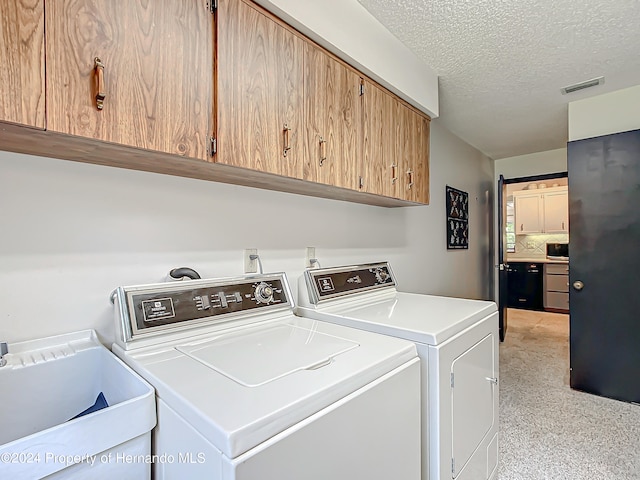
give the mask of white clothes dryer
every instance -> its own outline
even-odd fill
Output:
[[[306,270],[299,283],[299,304],[296,312],[302,316],[409,340],[415,343],[421,360],[422,390],[422,480],[484,480],[497,478],[498,449],[498,317],[496,304],[492,302],[397,292],[394,276],[388,263],[371,264]]]
[[[152,466],[155,479],[260,480],[308,480],[397,479],[416,480],[420,478],[420,385],[419,360],[413,343],[376,334],[295,316],[285,274],[270,274],[221,279],[198,280],[117,288],[115,293],[117,338],[112,350],[157,389],[158,423],[152,434]]]

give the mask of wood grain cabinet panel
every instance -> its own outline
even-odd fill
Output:
[[[360,95],[361,76],[356,72],[308,41],[305,51],[305,121],[306,133],[304,155],[304,180],[358,190],[358,170],[356,161],[361,151],[362,107]]]
[[[430,119],[407,105],[396,97],[372,82],[365,82],[363,106],[363,153],[360,171],[363,178],[363,191],[374,193],[412,202],[429,204],[429,165]]]
[[[0,120],[8,122],[45,129],[44,26],[44,2],[39,0],[5,0],[0,2]]]
[[[2,40],[0,76],[0,144],[6,150],[251,186],[377,205],[398,206],[428,202],[429,119],[250,0],[218,0],[215,15],[204,0],[51,0],[16,0],[0,2],[0,36]]]
[[[360,175],[362,179],[361,191],[397,198],[400,180],[400,170],[396,153],[397,149],[396,143],[401,127],[396,99],[384,89],[369,81],[365,81],[363,100],[363,147],[360,164]]]
[[[218,114],[217,137],[218,147],[216,162],[294,178],[303,178],[303,77],[304,43],[300,37],[252,5],[240,0],[224,0],[219,2],[217,18],[218,28],[217,84]]]
[[[429,159],[430,137],[430,122],[428,118],[402,103],[398,101],[398,122],[396,149],[395,153],[399,170],[399,178],[397,182],[396,197],[402,199],[418,203],[429,204]]]
[[[54,0],[46,3],[46,80],[47,130],[143,149],[207,160],[208,138],[212,131],[213,97],[213,17],[201,0],[127,0]],[[105,97],[103,110],[98,110],[96,99],[99,88],[99,69],[95,65],[95,57],[102,61]]]

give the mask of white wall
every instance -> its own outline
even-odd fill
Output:
[[[636,86],[585,99],[569,103],[569,141],[640,129],[640,85]]]
[[[294,289],[304,266],[305,246],[315,246],[322,266],[390,260],[403,290],[478,298],[487,297],[488,226],[485,219],[489,210],[484,194],[492,185],[491,165],[488,159],[434,122],[432,138],[431,181],[431,206],[390,209],[127,170],[4,152],[0,152],[0,339],[11,342],[93,327],[108,345],[115,334],[108,295],[115,286],[163,281],[171,267],[191,266],[207,277],[242,274],[243,248],[258,247],[266,272],[286,271]],[[470,193],[471,245],[468,251],[446,252],[444,190],[446,183]]]
[[[438,78],[435,72],[395,37],[356,0],[257,0],[257,3],[278,16],[322,46],[383,85],[416,107],[424,111],[434,118],[439,115],[438,91]]]
[[[553,150],[540,152],[497,160],[494,163],[494,167],[496,184],[501,173],[506,180],[507,179],[541,175],[552,173],[567,172],[567,148]]]

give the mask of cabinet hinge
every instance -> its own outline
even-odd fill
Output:
[[[211,137],[210,140],[210,156],[214,156],[217,152],[217,139],[213,137]]]
[[[363,96],[365,92],[365,88],[364,83],[365,82],[361,81],[359,91],[359,95],[362,96]]]
[[[451,373],[450,376],[450,383],[452,389],[454,386],[454,373]]]
[[[211,14],[214,14],[217,9],[218,5],[218,0],[209,0],[208,2],[208,6]]]
[[[362,189],[364,186],[364,178],[361,176],[359,176],[358,185],[359,189]]]

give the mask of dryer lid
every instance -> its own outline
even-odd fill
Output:
[[[306,307],[298,307],[298,313],[304,316],[405,339],[428,345],[439,345],[469,327],[497,311],[495,302],[397,292],[389,298],[377,299],[372,296],[370,302],[352,303],[336,299],[332,304],[319,305],[314,308]],[[366,299],[368,294],[364,294],[361,298]]]

